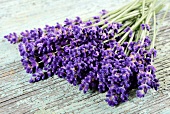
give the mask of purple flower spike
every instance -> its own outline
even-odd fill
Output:
[[[107,13],[107,11],[103,9],[100,13],[102,15],[108,14]]]
[[[129,35],[130,39],[132,36],[133,32],[134,31],[130,30]]]
[[[75,20],[73,21],[77,24],[81,24],[82,22],[81,18],[77,16]]]
[[[155,58],[157,54],[157,50],[154,49],[153,54],[154,59]]]
[[[137,97],[141,98],[144,97],[145,93],[143,90],[137,90],[136,95],[137,93]]]
[[[94,22],[96,23],[100,22],[100,19],[98,19]]]
[[[92,22],[90,20],[86,22],[86,26],[88,26],[92,25]]]
[[[99,16],[95,16],[92,18],[96,19],[100,19],[100,17]]]
[[[117,28],[120,29],[123,25],[124,24],[118,23],[117,24]]]
[[[30,77],[32,78],[28,81],[31,83],[32,83],[36,82],[35,78]]]
[[[107,24],[108,24],[108,21],[106,19],[104,23]]]
[[[57,21],[55,28],[57,29],[61,29],[62,28],[61,23],[60,25]]]
[[[142,41],[134,42],[135,41],[127,42],[130,38],[120,43],[118,42],[123,35],[113,38],[119,33],[123,32],[127,33],[131,38],[133,33],[133,32],[130,26],[126,26],[124,30],[121,30],[122,24],[113,22],[108,24],[107,23],[106,19],[104,20],[107,25],[104,29],[100,26],[91,25],[100,21],[100,17],[104,17],[104,16],[94,16],[92,21],[83,22],[79,16],[74,20],[66,19],[63,26],[58,23],[53,26],[46,25],[44,29],[40,29],[27,30],[21,33],[19,38],[15,32],[4,37],[12,43],[16,43],[20,41],[19,48],[20,54],[22,57],[21,61],[27,73],[31,73],[30,83],[37,82],[48,78],[54,75],[58,75],[58,77],[63,78],[71,84],[75,86],[79,84],[79,89],[86,93],[87,93],[89,89],[96,90],[100,92],[106,92],[106,101],[110,106],[114,106],[119,104],[119,103],[127,101],[129,96],[128,92],[132,89],[138,89],[136,93],[138,97],[142,97],[146,94],[149,89],[153,88],[157,90],[159,86],[158,79],[156,79],[156,70],[152,64],[152,60],[156,55],[156,50],[152,49],[149,51],[147,47],[151,45],[151,40],[147,35],[142,45]],[[145,24],[141,24],[142,30],[150,28]],[[108,11],[102,10],[101,14],[105,15]],[[106,18],[110,16],[105,16]]]
[[[105,92],[106,90],[106,85],[102,82],[100,82],[98,86],[99,92]]]
[[[124,30],[125,33],[129,31],[130,29],[129,25],[128,28],[127,26]]]
[[[84,94],[85,93],[88,91],[89,87],[89,83],[86,83],[84,80],[80,85],[79,90],[83,90]]]
[[[144,30],[145,30],[145,24],[141,24],[141,29]]]
[[[150,31],[150,27],[149,24],[144,25],[146,26],[147,31]]]
[[[150,45],[151,43],[151,38],[150,40],[149,36],[146,36],[144,40],[144,44],[146,47]]]
[[[15,32],[14,33],[10,33],[9,35],[4,36],[4,38],[6,38],[11,44],[15,44],[15,43],[19,42],[20,39],[19,38]]]
[[[109,92],[108,90],[106,97],[106,101],[108,104],[108,105],[113,107],[114,106],[118,104],[118,100],[119,100],[117,95],[110,90]],[[114,94],[115,94],[115,95],[114,96]]]
[[[67,18],[64,22],[65,22],[65,25],[70,25],[74,22],[73,21]]]

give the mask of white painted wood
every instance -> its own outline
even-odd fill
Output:
[[[30,114],[34,113],[39,114],[46,113],[77,113],[75,114],[84,113],[102,113],[100,114],[108,113],[112,114],[123,113],[128,113],[132,114],[141,113],[151,113],[149,114],[157,113],[166,114],[170,113],[170,45],[170,12],[168,15],[160,29],[160,31],[157,37],[156,45],[158,50],[158,56],[155,61],[155,65],[157,69],[157,76],[159,77],[161,86],[158,92],[150,91],[145,97],[141,99],[137,98],[132,92],[132,94],[129,101],[121,104],[116,107],[109,107],[105,101],[105,94],[91,93],[84,94],[78,90],[78,88],[71,85],[62,79],[57,78],[57,76],[31,85],[28,81],[30,75],[25,72],[20,62],[20,57],[18,52],[17,45],[10,45],[7,41],[3,39],[3,36],[11,32],[20,32],[29,29],[40,27],[44,27],[45,24],[53,25],[57,22],[62,22],[66,18],[73,18],[77,16],[82,16],[80,17],[85,18],[96,15],[103,9],[110,10],[117,8],[129,2],[130,0],[62,0],[4,0],[0,0],[0,114],[11,114],[9,113],[18,114]],[[160,20],[162,16],[162,13],[157,16]]]

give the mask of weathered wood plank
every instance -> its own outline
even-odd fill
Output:
[[[56,20],[61,23],[66,17],[73,18],[78,15],[80,15],[84,18],[97,14],[100,10],[105,9],[112,10],[113,6],[118,7],[124,3],[127,3],[128,1],[123,0],[119,2],[115,0],[95,1],[88,0],[84,1],[72,0],[61,0],[55,1],[51,0],[47,1],[43,0],[28,0],[22,1],[12,0],[14,1],[0,0],[0,24],[1,22],[0,31],[0,97],[0,113],[5,114],[12,113],[21,114],[25,113],[30,114],[35,112],[40,113],[47,111],[51,111],[57,113],[101,113],[167,113],[170,107],[170,60],[170,25],[167,24],[170,23],[170,12],[161,26],[160,31],[157,36],[156,45],[158,51],[158,55],[154,63],[157,69],[157,77],[159,78],[161,86],[158,92],[151,90],[143,99],[136,98],[135,93],[131,93],[130,98],[128,102],[123,103],[116,107],[109,107],[104,100],[105,98],[105,94],[100,94],[97,92],[88,92],[86,95],[79,91],[77,86],[75,87],[67,83],[66,81],[55,76],[46,80],[33,84],[28,83],[29,77],[30,75],[25,72],[20,62],[20,58],[18,50],[17,45],[10,45],[7,41],[3,39],[3,36],[13,31],[19,32],[27,29],[31,29],[35,27],[42,27],[46,24],[55,24]],[[160,20],[162,16],[162,13],[157,16]]]

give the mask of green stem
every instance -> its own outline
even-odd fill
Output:
[[[127,22],[123,25],[123,27],[121,27],[121,29],[119,29],[119,32],[118,32],[119,34],[117,34],[112,38],[108,40],[103,41],[103,44],[108,42],[108,41],[110,41],[110,40],[114,40],[116,37],[120,36],[125,33],[122,30],[124,30],[125,27],[130,26],[133,24],[133,22]],[[122,32],[120,32],[121,30]],[[120,32],[120,33],[119,32]]]
[[[132,26],[131,29],[133,32],[135,28],[140,25],[141,22],[145,19],[147,15],[143,15],[145,16],[141,16],[143,17],[139,19],[140,20],[136,22],[135,25]],[[120,43],[128,36],[129,32],[127,32],[121,39],[119,42]]]
[[[93,26],[105,25],[101,28],[103,28],[107,27],[107,26],[110,22],[111,23],[120,19],[120,21],[125,20],[130,18],[130,14],[134,15],[135,16],[136,16],[140,13],[136,13],[139,11],[140,12],[141,10],[145,10],[149,9],[147,8],[149,6],[145,5],[146,7],[145,9],[145,7],[143,8],[140,7],[142,3],[141,1],[136,1],[136,7],[135,5],[133,2],[133,4],[131,7],[125,7],[118,12],[116,10],[116,14],[111,15],[112,13],[109,13],[103,16],[107,17],[107,18],[106,18],[102,20],[98,23],[96,23],[87,27],[87,28]],[[149,4],[154,0],[146,0],[148,1],[144,4]],[[108,21],[109,19],[113,19],[109,21],[109,23],[107,24],[105,24],[106,19]],[[127,6],[129,6],[128,4]],[[124,15],[125,13],[125,17]],[[106,16],[110,16],[108,17]],[[133,5],[134,5],[134,7],[133,6]],[[134,13],[136,14],[133,14]],[[129,17],[126,17],[127,16]]]
[[[109,19],[113,18],[115,19],[110,21],[113,22],[123,16],[123,15],[128,13],[128,11],[134,10],[140,7],[141,6],[141,2],[140,4],[139,0],[137,0],[137,2],[136,0],[134,4],[134,1],[132,4],[128,4],[127,6],[122,9],[120,9],[120,11],[115,14],[110,16]],[[106,22],[103,22],[107,19],[101,21],[101,22],[93,24],[92,26],[97,26],[102,25]],[[106,26],[102,28],[105,28],[108,24],[110,23],[103,25]]]
[[[149,24],[149,22],[152,16],[152,8],[149,10],[149,12],[148,16],[147,16],[145,21],[144,22],[145,24]],[[141,35],[142,41],[141,45],[142,44],[144,43],[144,41],[146,34],[146,27],[145,30],[143,30]],[[156,0],[153,2],[153,5],[152,3],[150,7],[153,7],[155,6]]]
[[[121,17],[121,18],[116,20],[116,22],[121,22],[131,18],[135,18],[133,17],[138,16],[141,14],[140,11],[134,11],[128,14],[123,17]],[[146,9],[147,11],[147,8]]]
[[[125,14],[125,17],[124,15],[121,17],[118,18],[120,19],[124,17],[126,18],[128,16],[129,18],[132,14],[133,17],[133,15],[137,15],[141,13],[139,12],[143,9],[136,9],[133,11],[131,11]],[[111,15],[110,17],[105,19],[106,20],[112,19],[117,18],[117,15]],[[144,8],[144,11],[148,9],[149,8]],[[138,5],[138,7],[139,7],[139,6]],[[113,20],[111,20],[111,21],[112,21]],[[115,21],[116,21],[116,20],[115,19]]]
[[[135,33],[135,31],[132,35],[132,36],[129,41],[128,43],[128,47],[127,45],[125,52],[128,56],[129,53],[129,50],[128,49],[129,45],[133,40]]]
[[[120,28],[118,32],[119,34],[120,32],[121,31],[127,26],[131,24],[132,23],[128,21],[128,23],[127,21],[124,25],[123,23],[123,27]],[[110,31],[107,33],[111,33],[113,31]]]
[[[99,17],[102,19],[106,18],[104,19],[106,20],[107,19],[116,17],[118,15],[129,7],[134,4],[134,1],[124,6],[122,10],[122,7],[121,7],[116,10],[111,11],[106,14],[102,16]],[[85,22],[90,20],[94,20],[92,16],[91,18],[88,18],[82,21]],[[98,25],[102,25],[102,21],[104,25],[104,20],[103,20],[99,23],[98,24]],[[96,26],[95,24],[94,26]]]
[[[154,31],[152,43],[151,48],[154,48],[155,41],[157,32],[158,32],[159,28],[159,26],[156,31],[156,15],[154,11]],[[162,25],[162,23],[166,16],[169,9],[170,9],[170,5],[169,4],[169,8],[168,8],[163,16],[163,20],[162,18],[160,25]],[[151,64],[153,65],[153,56],[152,54]]]
[[[151,18],[153,14],[152,12],[148,17],[148,20],[147,18],[145,23],[149,25],[150,27],[150,24],[149,23]],[[146,33],[147,37],[149,35],[149,31],[147,31]]]
[[[145,4],[145,0],[143,0],[143,5],[142,3],[143,8],[142,13],[142,17],[144,14],[144,10]],[[145,21],[141,22],[144,23],[144,22]],[[141,31],[141,33],[142,33],[142,32]]]
[[[140,10],[137,10],[137,11],[133,11],[129,13],[124,15],[125,15],[119,18],[117,18],[117,20],[115,20],[115,22],[122,22],[127,20],[131,18],[133,18],[139,16],[141,13],[140,13]],[[85,28],[91,27],[99,24],[100,25],[100,22],[99,23],[95,23],[95,24],[86,27]],[[145,8],[145,9],[147,12],[148,8]],[[108,26],[108,24],[106,24],[106,26]],[[105,21],[105,20],[100,21],[102,22],[102,21]],[[112,23],[109,21],[109,23]],[[105,25],[103,24],[103,25]],[[107,19],[106,19],[107,20]]]
[[[122,8],[122,7],[117,9],[117,10],[112,11],[101,17],[104,18],[105,18],[113,14],[120,12],[122,10],[125,10],[129,7],[134,3],[134,1],[124,6],[123,9]]]
[[[159,25],[158,26],[156,33],[157,35],[157,31],[158,32],[160,27],[159,26],[160,24],[161,26],[163,22],[170,8],[170,3],[169,5],[163,16],[162,20],[161,20]]]
[[[124,26],[119,29],[119,33],[121,32],[122,33],[124,29],[128,26],[130,26],[135,22],[133,21],[128,21],[123,25]],[[117,34],[120,36],[121,34]]]
[[[116,20],[114,21],[117,22],[121,22],[131,18],[135,18],[133,17],[140,15],[142,10],[143,9],[139,9],[137,10],[136,8],[136,10],[129,12],[123,16]],[[111,16],[101,20],[100,21],[101,22],[97,23],[96,23],[91,26],[94,26],[98,24],[99,24],[99,26],[102,21],[103,25],[105,21],[108,21],[115,18],[117,15],[111,15]],[[95,19],[91,18],[91,21],[92,23],[95,22]],[[147,11],[148,9],[149,8],[144,8],[144,11]],[[101,19],[101,18],[100,17],[100,19]],[[90,19],[89,18],[89,20],[90,20]],[[84,22],[85,22],[85,21],[84,20]]]
[[[138,30],[138,32],[135,39],[135,42],[139,41],[139,40],[141,36],[141,32],[143,31]],[[139,29],[140,29],[140,28],[139,27]]]
[[[132,26],[131,29],[133,31],[139,26],[144,19],[146,19],[147,15],[148,14],[152,11],[155,11],[156,9],[156,11],[160,9],[162,7],[159,7],[163,5],[161,4],[160,4],[156,6],[154,5],[153,4],[149,11],[150,12],[146,14],[139,19],[140,20],[136,22],[135,25]],[[124,43],[122,41],[126,40],[124,39],[127,38],[127,37],[129,33],[128,31],[121,39],[119,42],[120,43]],[[155,1],[154,2],[155,4]]]
[[[146,27],[145,30],[142,30],[141,35],[142,45],[144,42],[144,40],[147,32],[147,34],[150,32],[146,30]],[[149,25],[149,22],[152,16],[152,12],[149,12],[148,16],[147,17],[145,22],[144,20],[144,23]]]
[[[144,14],[145,2],[145,0],[143,0],[142,9],[142,17]]]
[[[156,35],[156,15],[154,11],[153,15],[154,17],[154,30],[152,42],[151,48],[155,48],[154,47]]]
[[[115,22],[115,20],[119,19],[121,17],[127,13],[129,11],[133,9],[131,8],[135,8],[134,7],[138,2],[140,0],[137,0],[134,4],[127,9],[115,18],[114,19],[110,21],[110,23]],[[106,28],[107,27],[109,23],[107,25],[106,23],[103,27],[102,25],[102,28]]]

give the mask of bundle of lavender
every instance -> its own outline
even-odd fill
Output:
[[[100,92],[106,92],[106,101],[110,106],[114,106],[120,103],[128,100],[129,92],[132,89],[137,89],[136,93],[138,97],[143,97],[151,87],[157,90],[159,85],[155,73],[155,68],[153,65],[153,59],[156,55],[156,49],[155,51],[154,46],[156,35],[156,20],[155,15],[164,7],[163,3],[157,3],[157,0],[136,0],[133,2],[128,4],[122,8],[108,12],[106,10],[102,10],[100,15],[84,20],[77,16],[75,20],[67,19],[64,22],[64,26],[58,23],[54,26],[46,25],[44,29],[39,28],[31,30],[27,30],[19,35],[15,33],[11,33],[4,37],[13,44],[19,43],[19,50],[22,57],[21,61],[27,73],[31,73],[30,83],[37,82],[48,78],[54,75],[58,75],[58,77],[66,79],[70,83],[74,85],[79,85],[80,89],[85,93],[90,89],[96,89]],[[149,37],[150,27],[150,23],[151,19],[154,24],[154,28],[153,29],[154,33],[152,38]]]

